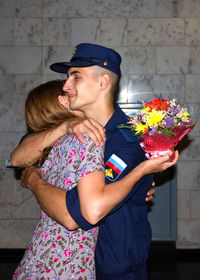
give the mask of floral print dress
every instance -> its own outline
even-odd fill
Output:
[[[24,280],[48,280],[95,279],[95,272],[94,253],[98,232],[98,227],[85,231],[80,228],[71,232],[41,211],[41,217],[37,225],[30,241],[27,249],[20,263],[14,272],[13,279]],[[62,189],[69,190],[76,186],[79,179],[91,172],[98,170],[104,172],[103,159],[103,149],[96,146],[90,138],[84,135],[88,142],[87,145],[80,142],[75,135],[64,136],[55,143],[45,162],[41,168],[42,174],[42,178],[49,183]]]

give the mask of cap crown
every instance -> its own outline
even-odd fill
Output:
[[[81,43],[75,47],[72,57],[70,61],[71,62],[61,62],[55,63],[50,66],[51,70],[62,73],[67,73],[70,67],[86,67],[90,66],[95,65],[102,67],[111,71],[118,75],[120,78],[121,74],[120,67],[121,61],[121,57],[115,50],[99,45],[87,43]]]

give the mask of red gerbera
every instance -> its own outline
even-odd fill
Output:
[[[145,103],[145,107],[149,107],[151,109],[162,110],[168,110],[168,109],[170,106],[168,101],[164,99],[162,100],[157,99],[159,98],[155,98],[153,102],[147,103]]]

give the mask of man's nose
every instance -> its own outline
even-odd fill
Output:
[[[64,84],[63,88],[63,92],[64,90],[65,92],[71,89],[71,84],[69,80],[70,79],[67,79]]]

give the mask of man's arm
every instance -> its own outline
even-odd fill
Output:
[[[162,158],[145,161],[139,165],[121,180],[105,186],[104,181],[104,174],[99,171],[94,172],[85,176],[78,181],[79,194],[81,203],[81,210],[83,213],[84,218],[88,220],[89,227],[92,227],[91,224],[95,224],[111,211],[121,200],[125,198],[132,188],[135,183],[145,175],[154,172],[160,172],[168,168],[176,163],[178,159],[178,152],[173,162],[169,162],[169,156],[167,155],[162,157]],[[41,207],[47,214],[70,230],[72,230],[78,227],[71,215],[67,210],[65,197],[67,192],[51,185],[41,179],[39,170],[33,167],[28,167],[22,172],[21,185],[28,188],[32,191]],[[71,203],[70,208],[76,208],[75,204]],[[78,206],[76,210],[80,208]],[[80,226],[84,228],[84,225]]]
[[[121,179],[107,185],[103,184],[104,174],[101,172],[94,172],[82,178],[78,182],[78,190],[79,198],[80,202],[81,212],[83,216],[87,221],[93,225],[97,223],[101,220],[117,206],[123,201],[124,204],[124,200],[132,189],[136,191],[140,185],[144,183],[142,179],[141,184],[136,184],[146,175],[154,173],[163,171],[177,163],[178,159],[178,152],[176,152],[174,161],[170,163],[170,154],[156,159],[152,159],[144,161],[138,165],[131,171],[125,176]]]
[[[36,133],[32,133],[25,137],[16,148],[12,151],[11,156],[11,162],[13,166],[20,167],[30,166],[34,164],[39,159],[44,148],[51,146],[55,143],[57,139],[63,136],[66,132],[66,125],[67,124],[63,123],[62,124],[55,128],[45,131]]]
[[[70,134],[72,133],[76,134],[78,138],[81,142],[86,143],[86,141],[82,135],[83,132],[89,136],[97,145],[103,145],[106,139],[105,136],[105,130],[99,123],[92,119],[86,119],[78,117],[68,120],[67,120],[55,128],[50,129],[46,131],[37,133],[33,133],[24,138],[20,144],[15,148],[11,154],[11,162],[13,166],[20,167],[30,166],[34,164],[39,158],[44,148],[51,146],[56,142],[56,140],[66,134]]]
[[[66,206],[66,191],[62,189],[52,186],[48,183],[41,179],[41,175],[39,169],[31,166],[25,169],[22,173],[21,181],[21,185],[26,188],[30,189],[36,198],[40,206],[43,210],[49,216],[61,224],[68,229],[71,230],[78,228],[78,226],[72,218],[69,213]]]

